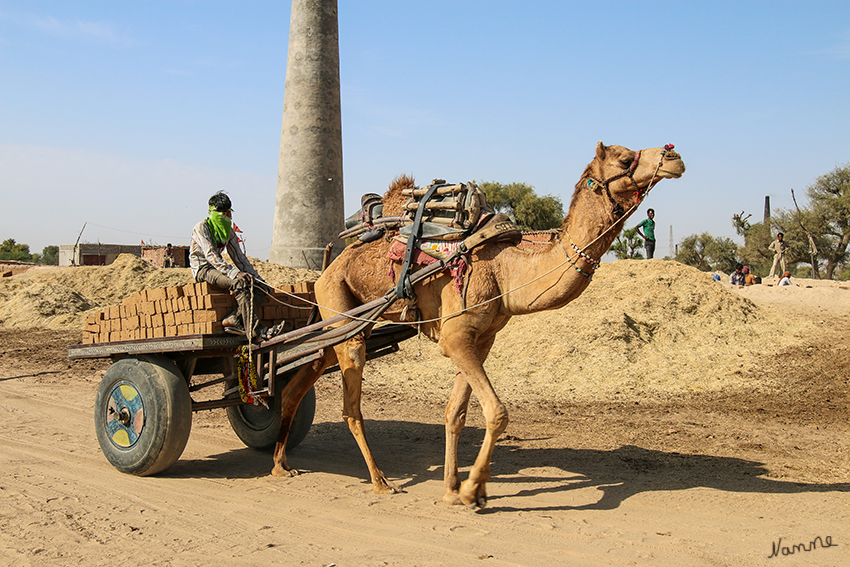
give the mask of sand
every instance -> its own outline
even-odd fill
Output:
[[[290,480],[270,477],[271,455],[243,447],[220,410],[195,413],[190,441],[181,459],[164,474],[141,479],[116,472],[100,453],[92,426],[94,395],[108,360],[67,361],[67,345],[79,341],[79,326],[87,311],[115,303],[146,286],[157,287],[188,282],[188,270],[160,270],[123,256],[115,265],[98,268],[38,268],[0,281],[0,564],[14,566],[115,565],[351,565],[540,565],[623,566],[846,565],[850,530],[850,344],[850,293],[845,282],[796,281],[800,286],[734,288],[692,268],[660,260],[605,263],[584,295],[560,311],[515,318],[501,333],[485,366],[512,419],[494,454],[488,507],[479,512],[442,504],[443,410],[455,371],[428,341],[407,340],[400,352],[368,363],[364,386],[364,412],[372,448],[384,472],[405,491],[396,495],[372,495],[365,465],[340,415],[340,379],[332,374],[317,382],[318,412],[308,437],[288,458],[303,474]],[[480,410],[473,402],[460,447],[461,467],[471,464],[483,434]],[[258,267],[268,281],[316,277],[273,266]]]

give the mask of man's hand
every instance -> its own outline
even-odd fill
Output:
[[[236,290],[242,290],[246,289],[250,287],[252,282],[252,277],[250,274],[243,272],[239,272],[236,277]]]

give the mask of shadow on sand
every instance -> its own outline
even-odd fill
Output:
[[[776,494],[789,494],[813,492],[850,492],[850,483],[803,483],[765,478],[768,470],[764,463],[737,458],[658,451],[627,445],[612,450],[522,447],[523,440],[511,439],[499,442],[494,453],[491,483],[518,483],[541,487],[521,490],[509,496],[514,502],[520,497],[546,493],[558,493],[593,487],[598,488],[603,495],[598,501],[580,506],[533,507],[499,506],[499,500],[507,497],[491,497],[484,512],[543,510],[614,509],[631,496],[644,492],[682,490],[700,487],[732,492]],[[443,470],[444,430],[443,425],[396,421],[366,421],[371,448],[382,470],[405,489],[427,481],[442,481]],[[368,472],[360,453],[345,423],[317,423],[300,446],[288,453],[288,463],[305,474],[314,471],[354,477],[369,483]],[[271,454],[246,448],[192,460],[180,460],[163,475],[178,478],[257,478],[269,475],[272,467]],[[484,431],[480,428],[466,427],[463,432],[459,448],[459,459],[462,469],[474,461]],[[565,471],[564,476],[535,476],[523,471],[552,467]]]

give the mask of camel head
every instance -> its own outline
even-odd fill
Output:
[[[596,156],[589,165],[577,189],[585,189],[583,185],[610,201],[615,219],[621,217],[643,199],[647,191],[662,178],[679,178],[685,172],[685,166],[679,154],[673,150],[672,145],[635,151],[618,145],[606,146],[600,141],[596,148]]]

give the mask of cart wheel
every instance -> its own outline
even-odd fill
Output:
[[[191,429],[191,401],[186,383],[179,369],[167,357],[151,355],[139,355],[118,360],[107,369],[98,389],[95,405],[95,428],[99,444],[108,461],[119,471],[140,476],[152,475],[165,470],[177,461],[185,448]]]
[[[270,409],[250,404],[242,404],[226,408],[226,413],[233,430],[246,446],[254,449],[267,451],[274,449],[277,442],[281,418],[281,397],[278,395],[268,401]],[[303,397],[295,414],[286,446],[287,450],[293,449],[303,441],[310,429],[313,421],[316,405],[315,392],[312,387]],[[232,380],[227,382],[225,386],[226,390],[237,386],[237,382]],[[239,397],[238,392],[227,397]]]

